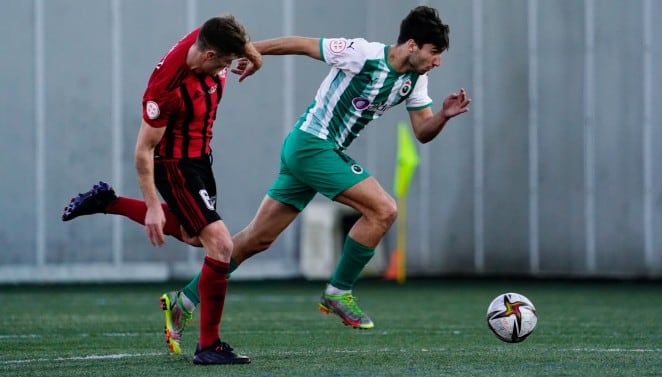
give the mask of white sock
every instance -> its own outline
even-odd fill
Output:
[[[326,294],[335,295],[343,294],[347,293],[351,293],[351,290],[342,290],[331,285],[332,284],[327,284],[327,286],[325,292]]]
[[[179,294],[181,301],[181,302],[185,309],[189,312],[193,312],[195,309],[195,304],[185,295],[183,291]]]

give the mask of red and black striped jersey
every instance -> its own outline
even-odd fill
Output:
[[[148,82],[143,98],[143,118],[150,126],[159,128],[166,127],[165,133],[155,150],[155,156],[170,158],[195,158],[211,153],[210,142],[212,138],[212,126],[217,114],[217,107],[223,93],[227,69],[222,70],[217,76],[203,76],[194,74],[185,63],[189,49],[195,42],[200,29],[198,28],[177,42],[156,66]]]

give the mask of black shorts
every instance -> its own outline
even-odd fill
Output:
[[[178,218],[181,224],[190,236],[197,236],[206,225],[222,219],[216,210],[217,190],[211,164],[211,156],[204,156],[199,158],[181,159],[165,159],[155,158],[154,163],[154,178],[156,187],[170,209]]]

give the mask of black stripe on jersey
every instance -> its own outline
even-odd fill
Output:
[[[189,147],[191,139],[190,133],[190,124],[193,119],[194,115],[194,107],[191,96],[187,89],[185,85],[181,85],[180,92],[181,90],[182,99],[184,103],[185,115],[182,121],[182,133],[183,139],[181,147],[182,158],[189,158]]]
[[[178,86],[180,86],[182,80],[186,73],[186,69],[184,67],[180,67],[169,82],[167,86],[166,85],[166,90],[169,91],[175,90]]]
[[[175,145],[175,138],[173,130],[177,121],[177,113],[173,113],[169,117],[164,136],[162,139],[161,143],[165,142],[165,148],[164,157],[172,157],[174,152]]]
[[[206,83],[204,76],[199,79],[201,87],[205,93],[205,113],[203,119],[203,127],[201,131],[202,132],[203,140],[201,147],[201,155],[205,155],[205,149],[207,142],[207,132],[213,121],[214,120],[210,120],[211,116],[212,102],[212,97],[213,93],[209,93],[210,87]],[[216,90],[219,90],[220,86],[217,82],[217,86]]]

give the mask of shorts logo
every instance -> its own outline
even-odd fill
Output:
[[[215,210],[215,200],[210,197],[208,193],[205,189],[199,190],[199,194],[201,198],[204,202],[206,206],[209,210]]]
[[[160,114],[160,110],[158,105],[156,102],[152,101],[147,101],[145,106],[146,112],[147,115],[149,119],[153,120],[158,118]]]
[[[411,80],[407,79],[404,83],[402,87],[400,89],[400,94],[401,96],[405,96],[410,92],[412,84]]]
[[[363,173],[363,168],[359,165],[355,163],[351,165],[352,172],[358,175]]]
[[[338,54],[344,51],[347,47],[347,41],[343,39],[332,39],[330,42],[329,47],[332,53],[334,54]]]

